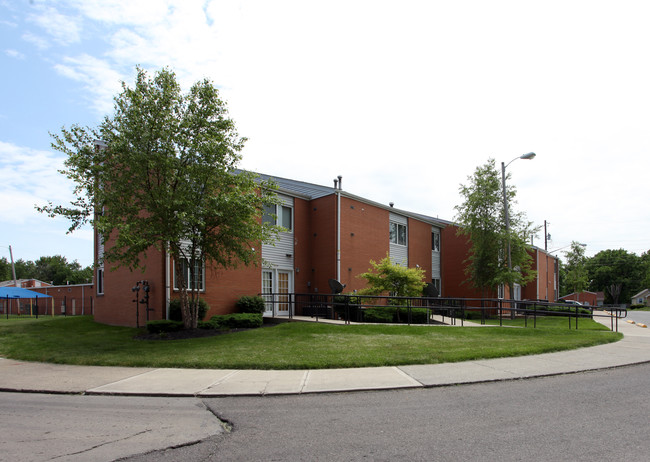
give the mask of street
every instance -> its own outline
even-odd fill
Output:
[[[650,364],[608,370],[535,379],[425,389],[337,394],[323,394],[273,397],[197,399],[193,398],[142,398],[1,394],[3,434],[0,456],[1,460],[113,460],[122,457],[131,462],[193,460],[416,460],[647,460],[650,447],[646,431],[650,406]],[[225,431],[215,415],[233,426]]]

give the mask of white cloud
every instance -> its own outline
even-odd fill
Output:
[[[21,60],[25,59],[25,55],[21,52],[13,49],[6,49],[5,52],[6,55],[12,58]]]
[[[121,85],[121,81],[125,79],[118,71],[114,69],[108,61],[92,56],[85,54],[75,57],[64,57],[63,62],[54,65],[55,70],[62,75],[77,81],[82,84],[87,94],[85,96],[98,114],[105,114],[111,112],[113,105],[113,97],[120,91]]]
[[[63,166],[63,158],[46,151],[41,151],[0,141],[0,175],[2,182],[0,189],[0,222],[11,225],[21,225],[38,220],[42,217],[34,208],[35,204],[43,205],[50,201],[57,203],[66,203],[71,199],[72,185],[58,172]]]
[[[69,45],[74,43],[78,43],[81,39],[81,22],[80,18],[67,15],[62,13],[53,6],[40,4],[36,4],[33,9],[33,13],[29,15],[27,19],[44,30],[51,39],[61,45]]]

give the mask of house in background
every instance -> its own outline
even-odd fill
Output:
[[[28,289],[43,287],[47,287],[52,286],[52,284],[36,279],[19,279],[15,281],[13,280],[9,280],[0,282],[0,287],[16,287]]]
[[[571,300],[576,301],[584,305],[589,306],[598,306],[598,296],[596,292],[582,291],[583,292],[573,293],[560,297],[560,300],[566,300],[564,301]]]
[[[187,281],[197,286],[210,308],[208,315],[233,313],[237,299],[243,295],[300,293],[305,294],[331,293],[328,283],[329,279],[335,279],[346,285],[345,292],[351,292],[365,287],[365,281],[356,277],[370,268],[370,260],[378,261],[388,256],[395,263],[409,267],[419,267],[424,270],[426,281],[432,283],[440,292],[442,285],[442,231],[447,223],[432,217],[397,209],[344,191],[339,176],[332,188],[289,179],[260,175],[265,180],[276,182],[279,204],[266,211],[262,219],[285,227],[276,243],[255,246],[259,251],[258,265],[225,270],[204,266],[199,268],[197,281]],[[178,296],[173,263],[166,253],[151,248],[146,255],[146,270],[132,272],[124,268],[115,268],[103,262],[104,244],[96,233],[95,239],[96,285],[95,318],[98,322],[120,325],[144,325],[147,319],[166,319],[169,300]],[[145,280],[149,288],[148,306],[141,303],[143,293],[130,290],[139,282],[143,285]],[[286,303],[275,306],[275,315],[289,315],[290,305]]]
[[[631,304],[634,305],[643,305],[647,306],[649,305],[650,295],[650,289],[645,289],[631,297]]]

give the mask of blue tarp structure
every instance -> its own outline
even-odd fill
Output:
[[[52,296],[22,288],[12,287],[0,287],[0,302],[6,300],[7,304],[4,308],[7,319],[9,318],[10,304],[10,300],[23,299],[36,299],[35,314],[32,310],[35,308],[30,305],[30,312],[38,317],[38,298],[52,298]]]
[[[4,299],[8,298],[13,299],[19,298],[20,299],[49,298],[52,296],[22,288],[12,287],[0,287],[0,298]]]

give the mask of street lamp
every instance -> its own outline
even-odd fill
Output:
[[[506,167],[516,160],[521,159],[529,160],[533,159],[537,155],[533,152],[529,152],[529,153],[516,157],[506,164],[505,165],[503,161],[501,164],[502,170],[502,176],[503,198],[504,203],[505,223],[507,242],[507,248],[508,268],[511,273],[512,270],[511,252],[510,233],[509,215],[508,208],[508,203],[506,189],[506,177],[505,173]],[[510,285],[510,297],[513,298],[512,289],[512,285]]]

